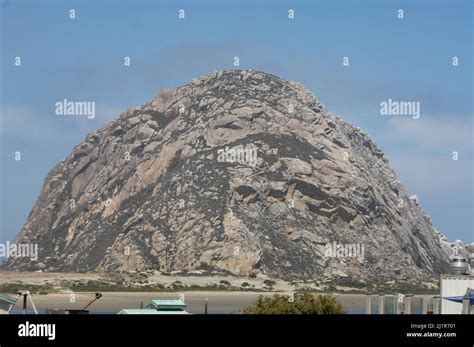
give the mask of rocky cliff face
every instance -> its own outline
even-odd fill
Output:
[[[123,271],[155,269],[167,274],[175,271],[213,273],[228,273],[244,276],[262,275],[287,279],[317,279],[340,277],[363,280],[384,280],[429,277],[439,270],[447,258],[438,236],[416,198],[410,198],[382,152],[364,132],[333,116],[301,85],[262,72],[246,71],[223,71],[198,79],[183,87],[162,91],[144,106],[129,110],[91,134],[48,174],[38,200],[16,242],[39,243],[40,254],[37,262],[19,258],[10,258],[6,265],[9,269],[76,271]]]

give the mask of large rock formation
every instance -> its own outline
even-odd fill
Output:
[[[205,273],[228,273],[244,276],[264,275],[286,279],[319,279],[341,277],[363,280],[385,280],[429,277],[439,271],[447,259],[438,236],[416,198],[409,196],[391,168],[385,155],[364,132],[333,116],[301,84],[287,81],[266,73],[250,71],[222,71],[196,80],[185,86],[161,92],[144,106],[129,110],[91,134],[48,174],[38,200],[16,242],[38,243],[40,251],[38,262],[20,258],[9,258],[7,268],[25,270],[87,271],[156,270],[166,273],[177,271],[201,271]],[[327,251],[338,249],[334,243],[362,247],[364,252],[356,257]]]

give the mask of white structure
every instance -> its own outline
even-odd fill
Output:
[[[474,275],[441,275],[440,284],[440,290],[442,299],[441,308],[441,314],[461,314],[463,307],[462,303],[454,302],[443,298],[450,297],[460,297],[464,296],[469,288],[474,289]]]

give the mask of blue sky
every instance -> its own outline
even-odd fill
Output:
[[[1,159],[0,242],[13,239],[24,223],[38,195],[46,173],[89,133],[128,108],[143,104],[162,88],[176,87],[215,70],[233,68],[233,56],[239,56],[241,69],[261,70],[303,83],[330,111],[367,131],[385,153],[410,194],[417,194],[425,211],[431,215],[434,226],[451,238],[474,242],[473,167],[473,2],[468,0],[424,1],[170,1],[16,1],[0,0],[1,26],[1,83],[0,87],[1,127]],[[59,117],[54,114],[54,103],[63,99],[96,101],[96,118],[90,121],[85,117]],[[379,111],[380,102],[390,99],[421,102],[421,118],[417,120],[405,117],[383,117]],[[131,56],[131,67],[123,67],[123,56]],[[186,20],[178,20],[178,9],[186,10]],[[22,161],[14,161],[14,151],[22,151]],[[21,68],[13,66],[15,56],[22,58]],[[288,20],[288,9],[295,9],[295,20]],[[341,66],[344,55],[350,58],[349,67]],[[70,8],[76,9],[76,20],[68,17]],[[404,10],[405,19],[396,19],[399,8]],[[452,66],[452,56],[459,56],[459,66]],[[459,161],[453,161],[450,154],[459,151]]]

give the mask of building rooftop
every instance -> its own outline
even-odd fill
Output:
[[[0,294],[0,302],[6,302],[6,303],[14,305],[16,303],[16,299],[13,298],[5,294]]]
[[[188,314],[187,312],[183,310],[179,311],[173,311],[167,310],[161,311],[154,309],[123,309],[117,314],[133,314],[154,315],[173,315],[178,314],[176,315]]]
[[[474,279],[474,274],[441,274],[441,279]]]
[[[152,308],[159,311],[184,311],[186,307],[186,304],[181,300],[153,300],[144,307],[148,308]]]

